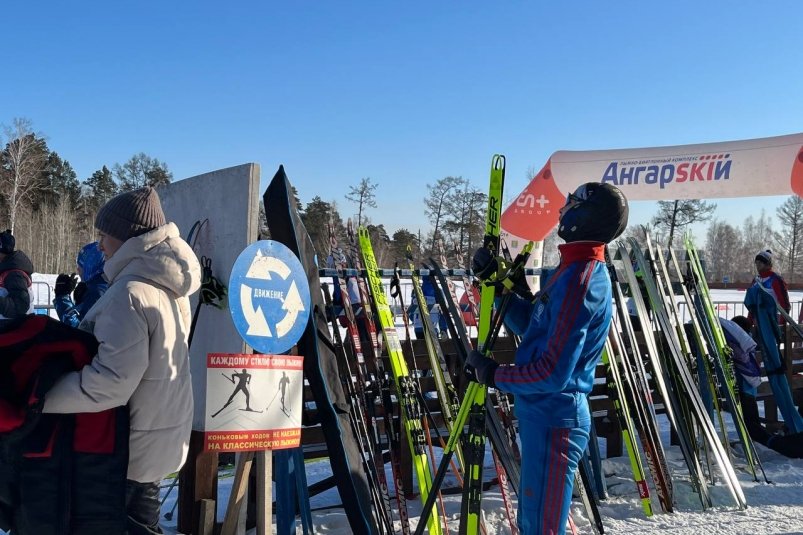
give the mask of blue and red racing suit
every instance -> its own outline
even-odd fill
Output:
[[[604,257],[605,243],[584,241],[560,245],[561,261],[557,269],[546,279],[542,278],[542,288],[532,303],[516,296],[511,303],[505,322],[508,329],[523,337],[515,356],[515,366],[500,366],[494,376],[497,389],[517,395],[515,405],[523,451],[518,523],[524,534],[564,534],[569,511],[575,471],[588,442],[591,420],[587,397],[593,386],[595,370],[607,336],[612,316],[612,289]]]

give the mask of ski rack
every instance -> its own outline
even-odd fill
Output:
[[[367,270],[363,269],[360,270],[351,268],[347,269],[321,268],[319,271],[319,277],[353,277],[351,276],[365,277],[368,275]],[[433,270],[425,268],[415,269],[402,269],[397,270],[400,277],[410,278],[414,275],[422,277],[426,277],[434,274]],[[442,269],[443,274],[449,277],[474,277],[473,270],[460,268]],[[377,272],[380,277],[393,278],[396,271],[395,268],[378,268]],[[526,268],[524,271],[526,276],[541,276],[548,268]]]

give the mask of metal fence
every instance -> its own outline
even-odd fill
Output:
[[[54,296],[52,287],[49,283],[41,281],[35,281],[32,283],[32,287],[34,310],[34,314],[44,315],[48,315],[57,319],[57,317],[53,303]]]
[[[730,319],[736,316],[748,316],[748,310],[742,301],[713,301],[713,305],[719,316]],[[678,301],[679,309],[681,316],[682,322],[690,321],[688,310],[688,304],[684,301]],[[798,318],[803,306],[803,302],[798,301],[790,302],[791,308],[790,315],[794,318]]]

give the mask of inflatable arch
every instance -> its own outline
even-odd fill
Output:
[[[538,173],[503,213],[501,224],[509,239],[541,241],[557,225],[559,208],[563,206],[567,195],[581,184],[592,181],[607,182],[619,187],[629,200],[705,199],[797,194],[803,196],[803,133],[767,138],[691,145],[596,151],[559,151],[554,153]]]

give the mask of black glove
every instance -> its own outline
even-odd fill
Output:
[[[498,264],[496,258],[488,247],[481,247],[475,251],[472,260],[472,270],[475,276],[481,280],[488,280],[498,269]]]
[[[86,283],[82,281],[77,284],[73,292],[73,299],[76,306],[82,303],[84,298],[87,291],[87,287]]]
[[[533,297],[528,283],[527,282],[523,264],[512,272],[506,273],[506,278],[502,281],[503,285],[511,291],[529,300]]]
[[[495,387],[495,383],[494,376],[499,364],[492,359],[485,356],[480,352],[476,350],[472,350],[467,357],[465,364],[465,372],[469,379],[475,382],[491,387]]]
[[[78,278],[76,274],[67,275],[62,273],[58,275],[55,285],[54,293],[57,298],[71,294],[78,282]]]

